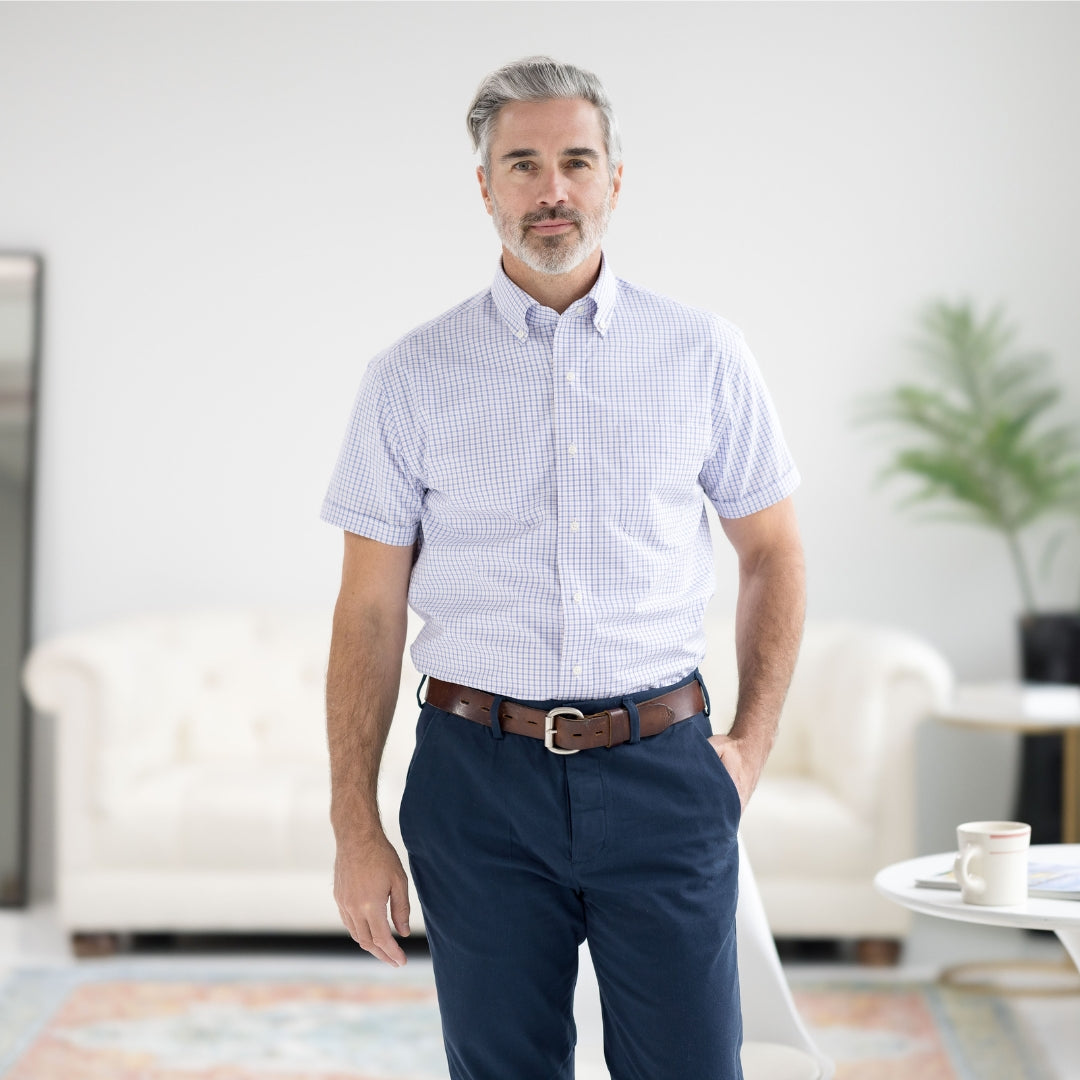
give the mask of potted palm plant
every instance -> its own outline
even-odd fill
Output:
[[[1047,355],[1020,348],[1000,306],[981,318],[969,303],[952,304],[938,300],[925,307],[914,347],[925,372],[923,380],[908,382],[862,401],[858,420],[890,429],[893,437],[891,456],[882,474],[885,479],[906,477],[916,485],[902,505],[937,519],[967,522],[997,531],[1006,545],[1022,603],[1019,625],[1021,672],[1026,681],[1080,683],[1080,596],[1065,610],[1043,610],[1038,604],[1028,548],[1032,528],[1054,518],[1062,525],[1044,549],[1044,567],[1070,543],[1076,552],[1080,520],[1080,432],[1075,425],[1054,420],[1053,413],[1063,394],[1051,379]],[[1060,762],[1060,738],[1040,736],[1026,739],[1022,790],[1045,786],[1046,777],[1061,775],[1052,765],[1055,754]],[[1048,840],[1056,828],[1057,814],[1046,814],[1046,826],[1037,830]],[[1028,811],[1026,817],[1039,819],[1039,811]]]

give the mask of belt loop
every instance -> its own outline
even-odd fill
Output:
[[[423,674],[416,690],[416,699],[418,707],[422,709],[425,702],[421,697],[421,693],[425,684],[429,677],[425,674]]]
[[[704,714],[707,719],[711,714],[711,704],[707,688],[699,670],[695,669],[694,675],[701,689],[705,704]]]
[[[504,737],[499,716],[499,712],[504,699],[499,695],[494,695],[492,701],[490,708],[490,715],[491,729],[493,738],[501,740]]]
[[[629,742],[631,744],[640,742],[640,723],[639,712],[636,703],[629,697],[624,697],[621,703],[627,711],[629,719]]]

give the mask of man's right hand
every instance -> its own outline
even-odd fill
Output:
[[[335,863],[334,895],[343,923],[354,940],[365,950],[384,962],[396,967],[406,964],[406,955],[393,936],[387,914],[387,900],[393,925],[402,936],[409,935],[409,916],[410,908],[406,875],[396,851],[381,830],[366,839],[338,845]]]

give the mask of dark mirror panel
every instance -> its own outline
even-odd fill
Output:
[[[32,523],[35,409],[39,346],[42,264],[36,256],[0,253],[0,905],[17,905],[27,902],[27,850],[29,790],[29,709],[20,688],[19,674],[29,643],[31,528]]]

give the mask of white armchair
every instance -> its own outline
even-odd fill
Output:
[[[323,718],[323,683],[329,636],[329,613],[286,613],[231,610],[134,617],[40,643],[27,661],[23,680],[34,706],[56,716],[56,883],[60,919],[69,932],[234,930],[329,931],[340,927],[331,893],[332,839],[328,825],[328,775]],[[810,623],[776,747],[742,828],[773,933],[783,937],[901,937],[908,923],[904,910],[875,896],[871,879],[881,865],[914,855],[914,725],[949,692],[949,668],[930,647],[901,633],[867,626]],[[384,758],[379,790],[387,833],[400,850],[396,811],[411,753],[419,675],[405,658],[397,713]],[[714,726],[731,715],[735,694],[734,645],[730,621],[709,618],[710,651],[704,670],[712,695]],[[423,927],[414,905],[414,926]]]

